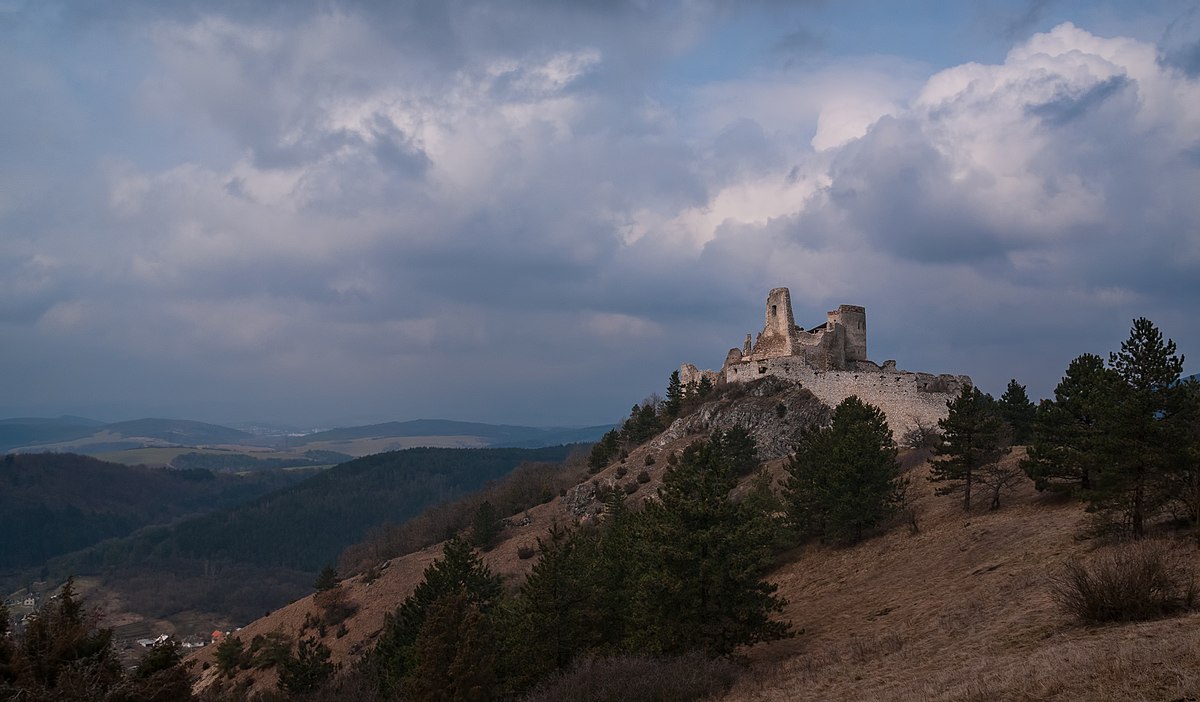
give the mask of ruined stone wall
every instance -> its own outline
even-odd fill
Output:
[[[711,370],[702,370],[697,368],[694,364],[684,363],[680,369],[680,379],[681,385],[686,386],[693,383],[698,384],[703,377],[707,376],[710,382],[715,385],[720,380],[721,376],[718,372]]]
[[[796,381],[832,408],[852,394],[883,410],[898,442],[905,432],[920,423],[927,426],[933,425],[948,414],[946,403],[960,392],[963,385],[971,382],[967,376],[939,375],[895,370],[894,361],[881,367],[871,362],[855,363],[855,370],[821,370],[813,368],[801,357],[786,357],[726,364],[723,380],[727,382],[746,382],[768,375]]]

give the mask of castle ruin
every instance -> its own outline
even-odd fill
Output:
[[[796,381],[832,408],[851,395],[883,409],[897,439],[906,431],[919,425],[930,426],[947,415],[947,403],[972,381],[965,375],[932,374],[897,370],[895,360],[889,360],[879,365],[867,359],[866,308],[853,305],[842,305],[827,313],[825,322],[807,330],[795,324],[789,288],[782,287],[770,290],[766,301],[764,327],[753,341],[748,333],[742,348],[731,348],[720,371],[702,370],[687,362],[680,367],[680,379],[683,384],[698,383],[704,376],[714,383],[746,382],[769,375]]]

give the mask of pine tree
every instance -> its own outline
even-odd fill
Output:
[[[442,556],[425,569],[423,580],[409,597],[393,613],[386,616],[383,630],[375,647],[364,663],[385,695],[398,696],[403,690],[406,681],[416,662],[416,642],[430,607],[438,599],[462,590],[472,604],[487,612],[499,601],[502,593],[500,581],[490,570],[468,543],[458,538],[453,538],[445,543]]]
[[[226,677],[232,677],[243,662],[245,653],[244,644],[238,636],[227,636],[217,645],[215,654],[218,671]]]
[[[671,373],[666,391],[666,399],[664,405],[664,412],[668,418],[674,418],[678,416],[681,410],[684,393],[679,371],[676,370]]]
[[[278,688],[292,696],[304,695],[320,689],[334,674],[340,666],[331,662],[331,650],[325,645],[314,638],[303,638],[297,643],[295,655],[289,655],[279,664]]]
[[[950,494],[961,490],[964,494],[963,503],[964,511],[971,511],[972,489],[977,480],[977,472],[983,467],[996,462],[1009,451],[1007,428],[996,412],[994,399],[972,386],[964,385],[958,397],[947,402],[949,412],[947,417],[939,421],[944,443],[934,451],[941,459],[932,462],[929,481],[946,483],[935,491],[940,495]]]
[[[472,519],[470,534],[470,544],[484,551],[490,550],[502,530],[502,526],[499,514],[495,507],[489,501],[485,500],[477,507]]]
[[[336,569],[331,565],[327,565],[320,571],[316,580],[314,583],[314,587],[317,591],[322,592],[338,587],[339,583],[338,575]]]
[[[1179,420],[1181,427],[1182,436],[1177,470],[1173,471],[1172,484],[1169,488],[1170,493],[1176,495],[1195,531],[1196,538],[1200,542],[1200,528],[1196,528],[1200,523],[1200,381],[1190,378],[1180,384],[1177,390],[1179,409],[1182,416]]]
[[[14,681],[16,676],[13,667],[13,646],[10,637],[11,628],[10,613],[6,604],[0,599],[0,692],[2,692],[5,685]]]
[[[719,452],[722,460],[727,464],[734,475],[739,477],[751,474],[757,470],[760,464],[755,440],[746,429],[739,425],[735,425],[725,432],[715,431],[712,437],[712,441]]]
[[[1008,423],[1012,431],[1012,439],[1015,444],[1022,445],[1027,444],[1032,435],[1036,411],[1036,407],[1028,397],[1025,386],[1019,384],[1015,379],[1011,379],[1004,393],[999,400],[997,408],[1002,419]]]
[[[633,560],[636,569],[631,618],[637,624],[628,631],[627,647],[654,656],[698,649],[710,655],[727,655],[739,646],[788,636],[789,626],[770,617],[782,609],[782,601],[774,595],[775,587],[761,579],[772,558],[771,547],[774,525],[766,516],[732,502],[729,497],[737,477],[722,453],[719,439],[688,446],[678,464],[667,471],[656,501],[648,503],[638,522],[637,539]]]
[[[97,696],[119,684],[122,678],[122,671],[112,647],[112,630],[96,627],[96,617],[85,612],[74,589],[74,578],[69,578],[56,597],[39,608],[29,620],[17,641],[13,657],[16,686],[26,691],[28,697],[36,699],[45,696],[66,700],[84,699],[90,696]]]
[[[616,456],[620,449],[621,434],[618,430],[614,429],[605,433],[600,440],[592,448],[589,454],[588,465],[590,473],[596,473],[603,469]]]
[[[1054,401],[1044,401],[1038,406],[1035,417],[1033,439],[1022,467],[1039,490],[1090,490],[1103,461],[1102,444],[1107,440],[1108,424],[1124,390],[1124,383],[1115,371],[1106,367],[1102,358],[1093,354],[1084,354],[1071,361],[1064,376],[1056,387]]]
[[[498,698],[500,690],[496,673],[495,637],[487,615],[464,588],[440,597],[430,604],[416,641],[414,667],[404,686],[409,699],[437,702],[489,702]]]
[[[1135,538],[1144,535],[1146,522],[1172,497],[1168,491],[1185,435],[1187,414],[1180,405],[1184,396],[1178,385],[1184,358],[1176,355],[1176,346],[1170,339],[1164,342],[1160,331],[1147,318],[1134,319],[1129,339],[1122,343],[1120,351],[1110,354],[1109,364],[1124,381],[1125,391],[1113,407],[1112,421],[1106,424],[1105,441],[1100,445],[1105,467],[1100,471],[1091,494],[1091,506],[1094,510],[1122,517],[1122,524]]]
[[[803,533],[853,541],[861,540],[865,530],[876,526],[893,513],[900,502],[904,486],[892,433],[881,409],[850,396],[835,408],[831,426],[805,433],[788,465],[789,479],[785,485],[785,497],[791,522]]]
[[[606,615],[596,576],[599,556],[597,533],[583,529],[569,530],[553,523],[545,538],[538,539],[539,558],[526,578],[511,609],[511,632],[514,640],[507,648],[514,652],[512,665],[518,688],[524,688],[552,671],[565,669],[580,653],[601,645],[602,621]]]

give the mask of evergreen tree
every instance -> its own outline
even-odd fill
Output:
[[[0,691],[3,691],[5,685],[15,680],[15,672],[13,668],[13,646],[10,638],[11,628],[10,613],[6,604],[0,599]]]
[[[942,458],[932,462],[929,481],[948,483],[935,491],[940,495],[950,494],[961,490],[964,494],[963,503],[964,511],[970,511],[973,486],[977,480],[977,472],[983,467],[996,462],[1009,451],[1007,427],[996,411],[994,399],[972,386],[964,385],[958,397],[946,402],[950,413],[939,422],[944,441],[934,452]]]
[[[502,526],[499,513],[490,501],[484,500],[477,508],[472,518],[470,534],[470,544],[484,551],[490,550],[502,530]]]
[[[178,642],[172,639],[167,640],[153,645],[142,658],[135,669],[134,678],[145,679],[178,665],[182,662],[182,653]]]
[[[676,370],[671,373],[666,391],[666,398],[663,409],[667,417],[674,418],[678,416],[682,408],[682,403],[684,395],[684,390],[681,382],[679,370]]]
[[[717,449],[722,460],[727,464],[734,475],[739,477],[751,474],[757,470],[760,465],[755,441],[748,431],[739,425],[735,425],[725,432],[717,431],[712,435],[712,442]]]
[[[861,540],[864,531],[877,525],[893,513],[899,504],[904,486],[892,433],[880,409],[851,396],[836,406],[830,427],[806,432],[788,465],[789,478],[785,486],[785,498],[791,522],[803,533],[854,541]]]
[[[592,448],[589,454],[588,465],[590,473],[596,473],[603,469],[617,454],[620,450],[621,435],[618,430],[614,429],[605,433],[602,437]]]
[[[431,603],[416,641],[414,667],[405,685],[409,699],[432,702],[489,702],[498,698],[500,691],[496,673],[495,635],[491,628],[488,616],[470,594],[461,589],[442,596]]]
[[[1169,493],[1176,495],[1194,529],[1200,522],[1200,381],[1192,378],[1182,382],[1178,388],[1178,401],[1181,413],[1185,416],[1180,418],[1182,437],[1177,468],[1173,473]],[[1200,542],[1200,528],[1195,528],[1196,539]]]
[[[1090,490],[1103,460],[1103,443],[1107,440],[1108,424],[1124,390],[1123,381],[1115,371],[1106,367],[1102,358],[1093,354],[1084,354],[1071,361],[1064,376],[1056,387],[1054,401],[1044,401],[1038,406],[1035,417],[1033,438],[1022,466],[1039,491],[1050,489],[1073,489]]]
[[[1013,443],[1021,445],[1027,444],[1032,436],[1036,410],[1035,406],[1028,397],[1025,386],[1019,384],[1015,379],[1011,379],[1004,393],[999,400],[997,408],[1002,419],[1007,422],[1011,429]]]
[[[320,571],[314,584],[314,588],[321,593],[339,586],[339,579],[336,569],[331,565],[327,565]]]
[[[280,690],[294,696],[315,692],[331,679],[339,666],[331,662],[331,650],[315,638],[303,638],[297,643],[295,656],[290,654],[280,663],[277,684]]]
[[[661,422],[658,416],[656,403],[652,401],[647,401],[633,406],[629,417],[622,427],[621,438],[626,446],[637,446],[656,435],[661,429]]]
[[[570,531],[554,523],[544,539],[538,538],[539,558],[526,578],[511,609],[511,633],[513,640],[507,648],[513,653],[511,666],[516,687],[522,690],[551,672],[564,669],[580,654],[602,644],[602,621],[605,617],[604,604],[598,590],[599,543],[596,532],[579,529]]]
[[[655,501],[648,503],[639,520],[633,560],[637,567],[630,620],[637,624],[627,632],[626,646],[643,653],[668,655],[697,648],[710,655],[727,655],[740,645],[781,638],[788,635],[788,624],[771,619],[772,614],[781,610],[783,602],[774,595],[775,587],[761,579],[772,558],[771,547],[774,526],[767,516],[731,502],[729,495],[738,478],[722,452],[719,438],[690,445],[677,465],[667,471]]]
[[[701,399],[702,399],[710,395],[714,387],[712,382],[707,375],[703,375],[700,379],[697,385],[697,389],[696,396]]]
[[[218,671],[226,677],[232,677],[243,662],[245,653],[244,644],[238,636],[227,636],[216,647],[215,655]]]
[[[194,699],[191,689],[191,681],[187,667],[182,660],[182,653],[178,642],[172,639],[152,646],[136,667],[131,677],[126,681],[121,692],[109,697],[124,702],[186,702]]]
[[[1172,496],[1168,491],[1185,437],[1187,414],[1183,405],[1186,395],[1177,384],[1182,373],[1183,357],[1176,355],[1176,346],[1170,339],[1164,342],[1160,331],[1147,318],[1134,319],[1129,339],[1122,343],[1120,351],[1110,354],[1110,365],[1124,382],[1125,390],[1113,408],[1112,421],[1106,423],[1105,439],[1101,445],[1104,468],[1100,471],[1090,496],[1092,509],[1122,518],[1122,526],[1138,538],[1145,533],[1145,524]]]
[[[75,591],[73,578],[69,578],[55,598],[41,606],[27,623],[17,640],[13,657],[15,685],[28,698],[36,699],[52,697],[63,700],[80,700],[94,698],[117,686],[122,681],[122,671],[112,647],[112,630],[96,628],[96,617],[85,612]]]
[[[499,578],[495,576],[468,543],[456,537],[446,542],[442,556],[425,569],[423,580],[395,612],[386,616],[382,632],[365,665],[385,695],[397,696],[403,691],[406,680],[416,663],[418,637],[431,605],[442,597],[462,591],[466,593],[469,602],[486,613],[499,601],[502,591]]]

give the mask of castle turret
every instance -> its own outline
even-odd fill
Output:
[[[838,310],[827,313],[831,329],[834,324],[840,324],[844,329],[844,362],[863,361],[868,361],[866,339],[865,307],[853,305],[839,305]]]
[[[788,287],[773,288],[769,293],[766,304],[764,329],[758,338],[753,350],[755,356],[767,356],[772,357],[789,356],[794,353],[794,339],[796,327]]]

